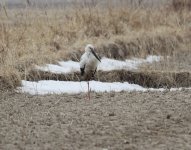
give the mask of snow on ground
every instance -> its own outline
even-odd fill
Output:
[[[22,83],[22,87],[18,88],[22,92],[26,92],[32,94],[57,94],[64,93],[75,94],[83,92],[87,92],[88,88],[87,82],[83,81],[84,82],[63,81],[44,80],[42,81],[36,82],[24,81],[23,79]],[[123,90],[133,91],[134,90],[143,91],[144,89],[144,88],[138,85],[133,84],[116,82],[110,83],[105,83],[97,81],[89,81],[90,85],[91,91],[98,92],[107,92],[114,91],[119,92]]]
[[[36,66],[36,69],[43,71],[45,71],[59,74],[60,73],[67,73],[65,74],[77,71],[79,71],[79,62],[69,61],[61,61],[63,62],[58,62],[59,65],[48,64],[44,66]]]
[[[74,94],[87,92],[88,88],[87,82],[83,82],[63,81],[59,81],[47,80],[43,80],[38,82],[34,82],[26,81],[23,80],[22,83],[22,87],[18,87],[17,90],[18,92],[27,93],[34,95],[55,94],[59,94],[63,93]],[[98,92],[110,92],[115,91],[113,92],[128,91],[143,91],[141,92],[150,91],[164,91],[167,89],[159,88],[161,89],[145,88],[139,85],[134,84],[130,84],[127,82],[122,83],[118,82],[113,82],[113,83],[94,81],[90,81],[90,85],[91,91]],[[171,91],[181,90],[183,88],[172,88]]]
[[[144,63],[149,63],[156,62],[160,61],[161,57],[159,56],[153,56],[149,55],[146,59],[135,58],[131,59],[127,59],[124,61],[116,60],[103,57],[99,66],[98,65],[98,70],[108,71],[115,70],[127,69],[128,70],[138,69],[139,66]]]
[[[44,80],[36,82],[26,81],[22,80],[22,86],[17,88],[17,91],[24,93],[28,93],[33,95],[40,94],[38,95],[51,94],[59,94],[63,93],[74,94],[80,93],[87,92],[88,88],[87,82],[82,82],[64,81],[60,81]],[[128,59],[124,61],[117,60],[106,58],[102,58],[101,62],[98,68],[98,70],[109,71],[114,70],[129,69],[127,70],[137,69],[143,63],[149,63],[156,62],[161,60],[161,56],[149,56],[145,59],[137,59],[139,58]],[[108,83],[110,82],[89,81],[90,85],[91,91],[98,92],[110,92],[115,91],[113,92],[128,91],[140,91],[144,92],[149,90],[150,91],[163,91],[167,89],[161,88],[162,89],[145,88],[139,85],[134,84],[130,84],[127,82],[122,83],[118,82]],[[72,72],[79,71],[79,62],[69,61],[61,61],[63,62],[58,62],[58,65],[48,64],[44,66],[38,66],[35,68],[43,71],[47,71],[55,73],[68,73]],[[183,88],[172,88],[171,91],[181,90]]]
[[[161,60],[161,58],[160,56],[150,55],[145,59],[136,58],[128,59],[127,59],[124,61],[116,60],[103,57],[101,60],[101,62],[98,67],[98,70],[106,71],[117,70],[125,69],[129,70],[138,69],[139,66],[144,63],[148,63],[157,62]],[[69,73],[73,72],[78,71],[80,70],[79,66],[79,62],[69,61],[60,61],[62,62],[58,62],[58,65],[48,64],[44,66],[36,66],[36,69],[43,71],[46,71],[54,73]]]

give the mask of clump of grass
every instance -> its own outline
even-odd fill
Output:
[[[5,71],[5,69],[1,70],[0,71],[1,71],[0,74],[0,90],[4,90],[11,89],[17,88],[16,87],[21,85],[21,80],[20,75],[17,70],[13,68],[13,69],[10,70],[8,67]]]
[[[191,12],[187,10],[180,12],[173,11],[165,8],[159,8],[155,9],[149,8],[131,8],[127,6],[120,7],[116,7],[108,5],[104,9],[97,7],[87,7],[62,10],[64,9],[45,9],[41,10],[37,9],[26,9],[14,10],[1,9],[0,20],[0,61],[1,69],[7,73],[1,75],[7,77],[10,72],[10,79],[12,75],[16,74],[16,79],[24,78],[28,71],[36,65],[55,62],[60,59],[66,59],[67,56],[73,57],[73,59],[78,60],[80,56],[82,48],[88,43],[93,43],[101,54],[109,57],[120,58],[135,56],[143,57],[149,54],[153,54],[172,55],[174,51],[180,51],[183,49],[188,49],[187,43],[190,43],[190,28]],[[18,85],[14,80],[10,80],[13,81],[12,85]],[[77,49],[80,52],[74,53]]]
[[[175,11],[182,11],[186,9],[189,10],[191,10],[191,1],[189,0],[173,0],[172,2],[172,6]]]
[[[98,75],[96,77],[99,81],[104,82],[127,82],[140,85],[145,87],[152,88],[162,88],[183,87],[190,87],[191,85],[191,73],[187,72],[175,72],[167,71],[163,72],[159,71],[148,71],[150,70],[142,71],[136,71],[118,70],[114,70],[112,71],[98,71]],[[34,70],[30,72],[31,73],[27,76],[27,80],[37,81],[42,80],[51,80],[70,81],[80,81],[80,72],[76,72],[68,74],[59,74],[48,72]]]

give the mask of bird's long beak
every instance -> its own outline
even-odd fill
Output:
[[[91,49],[92,54],[101,62],[101,61],[97,55],[94,51],[95,50]]]

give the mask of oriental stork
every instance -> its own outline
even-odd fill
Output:
[[[81,56],[80,61],[80,67],[81,75],[81,79],[87,81],[88,83],[88,97],[90,101],[90,95],[89,82],[93,77],[94,79],[95,72],[96,74],[98,64],[102,61],[100,59],[95,52],[95,49],[93,45],[89,44],[85,47],[85,53]]]

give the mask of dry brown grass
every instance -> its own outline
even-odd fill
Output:
[[[119,70],[115,70],[113,71],[98,71],[96,78],[98,80],[102,82],[127,82],[135,84],[138,84],[145,87],[154,88],[162,88],[183,87],[190,87],[191,85],[191,73],[187,72],[172,72],[168,71],[164,72],[158,71],[148,71],[150,70],[144,71],[135,71]],[[80,81],[80,72],[76,72],[68,74],[59,74],[48,72],[34,70],[30,72],[31,73],[27,76],[27,80],[31,81],[48,80],[73,81]]]
[[[143,57],[148,54],[152,54],[173,55],[173,51],[181,51],[185,49],[190,49],[189,45],[191,37],[190,33],[191,27],[191,12],[187,10],[181,12],[178,12],[164,8],[154,9],[133,8],[125,7],[121,8],[109,6],[103,9],[95,7],[89,8],[79,8],[63,10],[59,9],[37,10],[26,9],[20,10],[13,10],[1,9],[0,20],[0,65],[1,76],[9,80],[11,87],[15,87],[19,82],[21,77],[25,77],[25,74],[36,64],[41,64],[53,62],[60,59],[66,59],[67,56],[76,60],[78,59],[84,46],[88,43],[93,43],[101,54],[109,57],[120,58],[135,56]],[[16,76],[16,78],[12,78],[12,76]],[[80,52],[73,52],[76,50]]]
[[[173,0],[172,3],[173,9],[176,11],[181,11],[185,9],[190,10],[191,10],[191,0]]]

